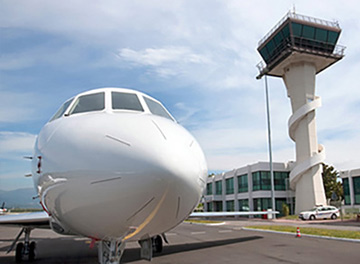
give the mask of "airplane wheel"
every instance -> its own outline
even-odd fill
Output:
[[[21,262],[23,257],[24,244],[20,242],[20,243],[17,244],[16,249],[15,256],[16,262]]]
[[[29,261],[34,261],[36,256],[36,244],[35,242],[31,242],[29,248]]]
[[[158,253],[162,252],[163,246],[163,244],[161,236],[160,237],[159,235],[155,237],[154,240],[154,252]]]

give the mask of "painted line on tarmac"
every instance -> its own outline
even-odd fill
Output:
[[[191,232],[191,235],[196,235],[203,234],[207,233],[204,231],[199,231],[197,232]]]
[[[304,234],[302,234],[301,237],[320,238],[322,239],[335,240],[341,241],[350,242],[360,243],[360,239],[339,238],[337,237],[322,236],[305,234]],[[269,230],[256,229],[243,227],[242,229],[244,230],[253,231],[264,232],[269,233],[273,233],[289,235],[296,237],[296,233],[284,232]]]
[[[218,230],[219,233],[228,233],[232,232],[232,230]]]
[[[83,238],[74,238],[74,241],[87,241],[85,240],[91,241],[89,238],[85,237]]]
[[[179,234],[176,233],[166,233],[166,236],[175,236]]]

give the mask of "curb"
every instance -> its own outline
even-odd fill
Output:
[[[360,239],[339,238],[337,237],[322,236],[305,234],[304,234],[301,234],[302,237],[321,238],[320,239],[336,240],[340,241],[351,242],[360,243]],[[291,235],[295,237],[296,233],[284,232],[269,230],[258,229],[242,227],[242,230],[254,231],[270,233],[275,233],[280,234]]]

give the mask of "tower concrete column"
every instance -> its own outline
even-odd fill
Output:
[[[326,155],[322,145],[318,145],[316,129],[315,109],[320,106],[321,102],[319,97],[315,96],[315,82],[316,68],[314,64],[310,62],[303,61],[301,62],[293,63],[285,67],[284,72],[283,79],[286,86],[288,95],[291,101],[293,115],[289,118],[289,131],[290,137],[296,142],[296,165],[290,175],[290,187],[295,190],[296,196],[296,204],[295,208],[297,214],[301,211],[310,209],[315,205],[326,205],[326,199],[322,179],[322,164]]]

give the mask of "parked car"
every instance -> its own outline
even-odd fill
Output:
[[[340,212],[339,211],[336,207],[332,206],[322,206],[320,207],[316,207],[308,211],[303,211],[299,214],[299,218],[303,220],[307,220],[324,219],[330,218],[331,219],[335,219],[340,216]]]

